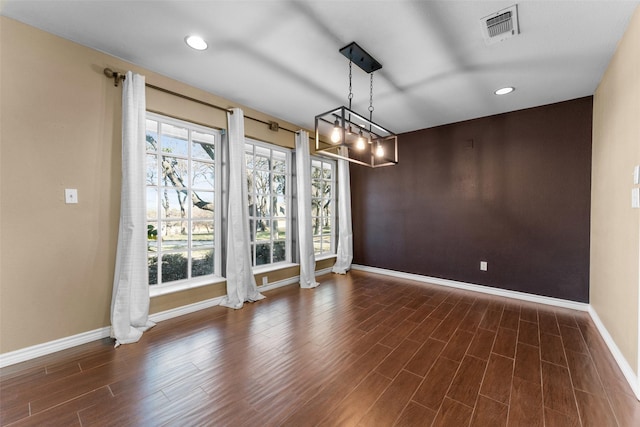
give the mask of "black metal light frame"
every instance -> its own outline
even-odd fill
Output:
[[[398,163],[397,135],[391,131],[372,121],[372,106],[370,106],[370,117],[367,118],[351,110],[351,99],[349,99],[349,108],[341,106],[315,116],[315,148],[318,153],[331,157],[374,168],[378,167],[394,165]],[[354,42],[353,42],[339,50],[342,54],[364,71],[369,74],[382,68],[381,64]],[[340,136],[339,142],[332,142],[329,136],[335,127]],[[364,148],[357,148],[357,141],[360,136],[365,138]]]

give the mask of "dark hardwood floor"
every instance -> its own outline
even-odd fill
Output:
[[[321,286],[311,291],[289,286],[266,293],[268,298],[237,311],[216,307],[159,323],[137,343],[115,349],[108,338],[0,370],[1,425],[112,426],[316,426],[640,426],[640,406],[589,317],[584,313],[354,271],[345,276],[329,275],[320,277]]]

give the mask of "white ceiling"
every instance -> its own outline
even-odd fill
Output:
[[[59,1],[3,0],[1,14],[104,52],[303,127],[312,128],[315,115],[347,103],[348,85],[348,60],[337,51],[354,40],[384,65],[374,76],[374,121],[398,133],[571,99],[593,94],[639,1],[518,1],[520,36],[489,46],[483,41],[479,19],[513,4],[517,1],[420,1],[387,0],[319,1],[272,0],[196,1],[121,1],[109,0]],[[354,110],[367,115],[369,96],[369,76],[358,68],[353,67]],[[210,48],[200,53],[185,46],[184,36],[197,33],[207,40]],[[516,86],[516,92],[498,98],[492,91],[504,86]]]

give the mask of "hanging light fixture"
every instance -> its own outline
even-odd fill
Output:
[[[342,106],[326,112],[315,117],[315,148],[318,153],[374,168],[384,166],[394,165],[398,163],[397,135],[381,126],[373,122],[373,73],[382,68],[381,64],[354,42],[339,50],[349,61],[349,82],[348,107]],[[352,66],[353,62],[370,76],[370,94],[369,115],[368,119],[352,110]]]

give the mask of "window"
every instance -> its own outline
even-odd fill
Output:
[[[218,241],[219,215],[217,209],[220,192],[217,186],[216,173],[219,169],[218,148],[220,137],[219,131],[147,112],[146,129],[146,176],[149,285],[159,285],[218,275],[220,271],[220,253]]]
[[[270,145],[247,139],[245,146],[245,152],[247,175],[252,265],[258,266],[290,261],[290,217],[289,213],[290,199],[288,187],[290,180],[290,151]]]
[[[317,158],[312,158],[311,167],[311,181],[313,242],[315,255],[319,256],[335,254],[335,187],[335,176],[336,164],[334,161]]]

